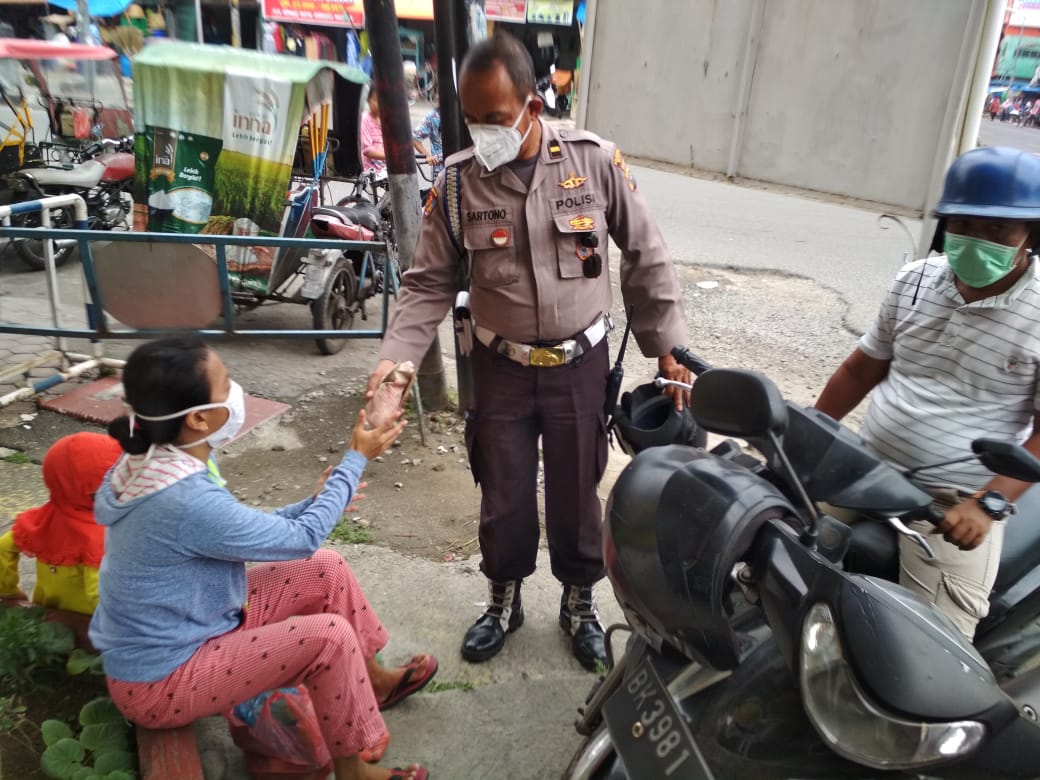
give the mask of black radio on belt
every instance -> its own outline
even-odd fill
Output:
[[[582,262],[583,275],[587,278],[593,279],[599,277],[602,273],[602,259],[600,255],[596,250],[598,246],[598,235],[592,232],[582,234],[579,240],[579,245],[577,249],[577,255]]]

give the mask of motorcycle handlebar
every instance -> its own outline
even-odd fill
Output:
[[[711,369],[710,365],[690,351],[687,347],[681,346],[672,347],[671,354],[679,364],[690,370],[693,374],[697,376]]]

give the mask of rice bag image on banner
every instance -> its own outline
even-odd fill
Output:
[[[145,133],[146,153],[152,164],[148,184],[149,230],[158,232],[200,233],[209,220],[213,205],[217,161],[223,146],[222,139],[164,128],[148,126]]]

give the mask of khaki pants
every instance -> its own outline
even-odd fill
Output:
[[[908,523],[908,527],[924,535],[936,557],[930,559],[917,544],[903,536],[899,535],[900,567],[899,584],[914,592],[925,601],[936,605],[970,641],[973,637],[978,622],[988,614],[990,593],[997,576],[1003,543],[1005,522],[994,522],[980,547],[966,551],[947,541],[931,522],[922,520]],[[930,489],[938,508],[947,511],[960,500],[955,490],[944,488]],[[828,514],[846,523],[860,521],[856,513],[836,507],[821,506]]]

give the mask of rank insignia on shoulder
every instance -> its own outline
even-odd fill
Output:
[[[569,220],[569,224],[575,231],[591,231],[595,229],[595,222],[593,218],[585,215],[579,215]]]
[[[509,231],[504,228],[498,228],[491,233],[491,240],[495,247],[501,248],[507,246],[509,241]]]
[[[574,171],[570,171],[568,178],[558,183],[558,186],[566,190],[571,190],[580,188],[587,182],[588,177],[579,176]]]
[[[548,151],[550,160],[559,160],[563,158],[562,148],[557,140],[550,140],[548,143]]]
[[[636,188],[635,179],[630,167],[625,160],[619,148],[615,148],[613,156],[613,165],[621,170],[625,177],[629,190],[634,192]]]
[[[423,207],[423,214],[424,218],[429,217],[436,205],[438,198],[436,187],[433,187],[429,192]]]

